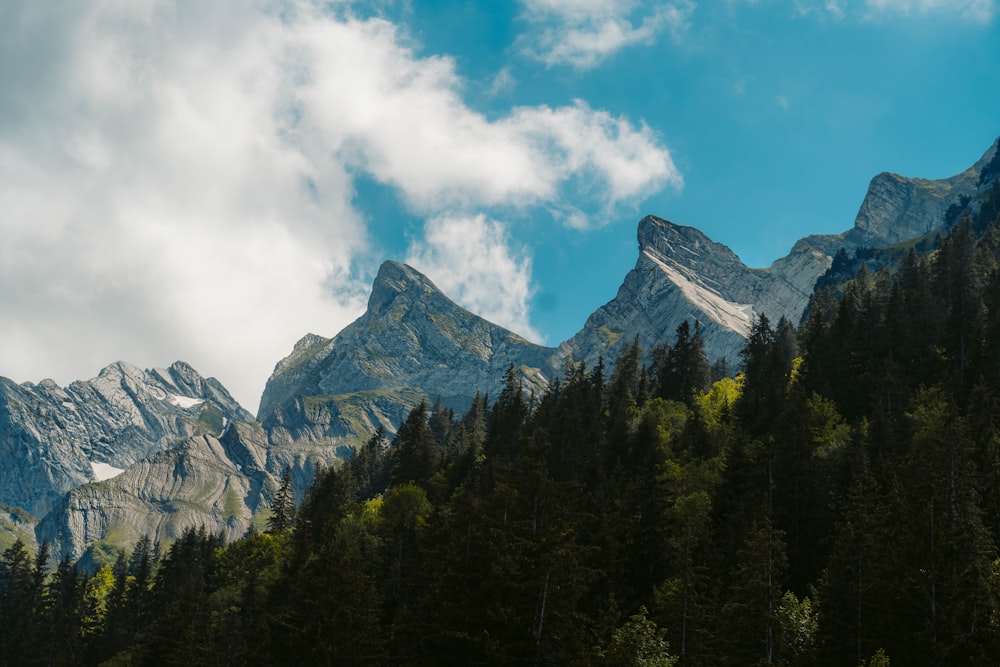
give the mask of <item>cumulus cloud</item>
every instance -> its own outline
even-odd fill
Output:
[[[639,0],[522,0],[524,18],[533,27],[521,40],[524,51],[549,65],[568,65],[581,69],[591,68],[618,51],[633,44],[649,43],[667,29],[677,36],[687,28],[688,20],[696,5],[689,0],[650,3]]]
[[[531,326],[528,302],[532,294],[530,257],[526,249],[511,249],[506,227],[500,222],[488,219],[482,214],[471,217],[457,216],[441,216],[428,221],[425,230],[425,240],[415,243],[411,248],[406,261],[429,277],[440,289],[470,310],[533,341],[542,341],[543,337]]]
[[[274,111],[284,96],[287,77],[279,57],[287,40],[279,23],[233,4],[220,14],[206,3],[168,5],[136,2],[94,5],[86,3],[6,5],[0,60],[24,64],[27,71],[4,71],[0,89],[0,228],[4,237],[4,260],[0,269],[0,361],[3,374],[32,380],[50,374],[63,382],[92,375],[104,364],[122,358],[146,365],[161,365],[182,357],[204,372],[218,375],[251,410],[269,370],[301,333],[343,326],[363,308],[363,286],[348,278],[352,257],[366,249],[366,231],[350,205],[351,181],[340,164],[316,161],[287,139],[288,122]],[[337,275],[335,293],[323,288]]]
[[[363,212],[356,209],[354,179],[359,172],[398,189],[414,212],[431,218],[422,257],[437,258],[446,251],[431,239],[444,222],[496,206],[542,206],[577,193],[600,206],[615,206],[680,180],[668,151],[648,128],[578,102],[564,107],[520,107],[491,120],[466,105],[452,59],[417,56],[392,22],[322,12],[310,3],[288,3],[269,13],[255,3],[139,0],[125,3],[35,3],[24,0],[0,8],[0,63],[19,63],[0,70],[0,373],[23,380],[52,376],[62,382],[92,375],[103,365],[120,358],[151,367],[181,358],[223,381],[252,410],[273,364],[307,331],[332,335],[362,312],[369,285],[358,279],[358,267],[376,266]],[[502,227],[480,222],[483,242],[469,249],[501,257]],[[474,309],[483,303],[475,286],[492,274],[485,267],[478,278],[470,267],[466,286],[454,285],[455,293]],[[502,309],[511,324],[528,322],[511,300],[529,298],[526,290],[511,290]],[[531,264],[508,249],[506,270],[528,281]]]
[[[648,128],[591,108],[579,101],[568,107],[517,107],[508,115],[491,120],[472,110],[463,102],[453,60],[441,57],[418,59],[401,43],[395,25],[379,20],[302,26],[297,33],[306,55],[298,66],[313,73],[311,80],[296,91],[297,114],[301,116],[300,126],[322,137],[324,146],[333,146],[344,162],[400,189],[414,210],[431,215],[440,210],[461,207],[535,204],[565,194],[564,185],[583,172],[595,182],[594,194],[612,204],[681,179],[668,153]]]

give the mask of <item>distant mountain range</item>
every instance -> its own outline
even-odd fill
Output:
[[[276,367],[264,390],[255,420],[220,383],[179,362],[166,369],[141,370],[121,361],[106,367],[97,378],[61,388],[51,381],[19,384],[0,377],[0,547],[18,537],[53,542],[61,553],[98,559],[115,548],[130,548],[142,534],[167,542],[195,524],[236,537],[264,513],[286,466],[300,495],[319,466],[336,465],[381,426],[391,433],[421,400],[436,401],[459,410],[467,407],[477,392],[497,396],[511,363],[525,389],[540,393],[572,363],[610,362],[637,336],[645,350],[671,340],[682,321],[699,321],[709,359],[724,358],[734,369],[752,320],[762,314],[798,324],[816,285],[837,253],[930,241],[963,216],[976,217],[1000,201],[1000,140],[971,168],[947,180],[925,180],[884,173],[873,178],[852,228],[842,234],[807,236],[768,269],[747,268],[731,250],[694,229],[648,215],[638,225],[638,259],[613,300],[593,312],[579,332],[555,348],[536,345],[459,307],[416,270],[398,262],[385,262],[377,273],[366,313],[331,339],[308,333]]]

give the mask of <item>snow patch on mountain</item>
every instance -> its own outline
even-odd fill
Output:
[[[171,394],[169,397],[170,402],[178,407],[185,409],[195,407],[204,403],[204,399],[187,397]]]
[[[90,461],[93,472],[94,481],[104,481],[113,478],[125,471],[124,469],[115,467],[105,463]]]

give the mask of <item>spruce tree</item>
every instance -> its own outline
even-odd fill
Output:
[[[288,531],[295,522],[296,509],[292,484],[290,467],[286,466],[283,471],[279,487],[275,493],[271,506],[271,515],[268,520],[268,532],[280,534]]]

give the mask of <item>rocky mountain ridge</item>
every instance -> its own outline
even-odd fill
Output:
[[[785,317],[796,323],[807,303],[815,280],[831,265],[829,257],[813,249],[803,249],[777,261],[770,270],[750,269],[727,247],[711,240],[697,229],[682,226],[648,215],[638,224],[639,258],[614,299],[591,315],[581,331],[559,347],[562,358],[595,364],[599,356],[610,361],[616,358],[622,346],[637,337],[645,348],[671,340],[675,330],[684,320],[699,321],[709,359],[725,358],[733,369],[738,364],[740,350],[754,318],[764,312],[774,319]]]
[[[1000,139],[997,139],[976,163],[960,173],[948,178],[934,180],[906,177],[890,172],[882,172],[872,179],[851,229],[837,235],[810,235],[797,242],[792,251],[812,248],[833,256],[841,247],[850,252],[862,247],[883,247],[905,242],[942,230],[964,213],[976,214],[986,196],[996,185],[1000,176]]]
[[[52,381],[18,384],[0,377],[0,459],[6,463],[0,469],[0,504],[22,507],[38,517],[44,515],[63,494],[81,484],[90,482],[115,470],[124,469],[148,455],[191,435],[220,432],[228,420],[252,421],[252,416],[237,403],[215,378],[204,378],[188,365],[180,361],[165,369],[143,370],[121,361],[104,368],[95,379],[74,382],[64,389]]]
[[[723,358],[736,369],[744,338],[754,318],[765,313],[773,322],[783,317],[797,325],[810,300],[816,280],[830,268],[833,255],[842,248],[849,252],[869,244],[887,245],[946,228],[958,216],[979,206],[1000,177],[999,139],[972,167],[949,179],[929,180],[884,173],[873,178],[851,229],[841,234],[808,236],[766,269],[748,268],[730,249],[697,230],[649,215],[637,227],[638,259],[613,300],[596,310],[577,334],[553,349],[534,345],[459,308],[418,271],[396,262],[385,262],[376,278],[367,312],[333,339],[310,335],[299,341],[292,353],[278,364],[262,396],[258,417],[278,443],[306,437],[315,442],[356,442],[380,424],[390,431],[419,400],[442,399],[447,405],[466,406],[476,391],[496,391],[506,364],[513,364],[527,390],[542,391],[550,378],[559,377],[570,363],[614,362],[622,346],[638,337],[645,350],[671,340],[681,321],[699,321],[709,359]]]
[[[464,410],[476,392],[499,392],[507,364],[514,363],[525,386],[540,392],[548,383],[542,371],[553,350],[535,344],[458,306],[440,291],[426,276],[403,264],[387,260],[377,273],[366,313],[330,340],[310,333],[298,342],[290,355],[278,363],[263,392],[258,417],[275,445],[306,441],[350,448],[361,438],[367,438],[380,424],[391,433],[420,400],[440,398],[445,405]]]
[[[318,468],[344,459],[380,425],[391,433],[421,400],[435,400],[461,411],[478,391],[497,395],[510,364],[526,391],[541,392],[572,363],[613,362],[622,346],[638,336],[645,349],[672,340],[676,327],[685,320],[698,320],[710,359],[725,357],[733,368],[753,318],[763,314],[797,323],[817,282],[838,250],[903,242],[945,229],[959,216],[997,205],[1000,180],[998,141],[973,167],[950,179],[930,181],[884,173],[873,178],[852,229],[840,234],[805,237],[768,269],[747,268],[731,250],[696,230],[650,215],[641,220],[637,229],[638,257],[615,298],[595,311],[577,334],[555,348],[539,346],[456,305],[423,274],[401,263],[386,261],[377,273],[366,313],[331,339],[308,333],[276,367],[262,395],[256,422],[220,384],[179,361],[167,369],[142,370],[121,361],[102,370],[99,377],[63,388],[51,381],[20,384],[0,379],[0,539],[31,531],[76,558],[90,549],[129,547],[143,534],[168,542],[188,525],[201,525],[233,537],[262,519],[282,470],[289,468],[300,495]]]
[[[189,526],[204,526],[207,530],[231,540],[244,534],[262,510],[266,510],[278,484],[277,476],[269,472],[269,456],[266,435],[258,425],[231,421],[222,434],[192,436],[140,460],[115,477],[103,481],[87,483],[70,490],[36,528],[37,539],[54,545],[58,553],[79,557],[96,548],[130,548],[145,534],[163,545],[178,539]]]

